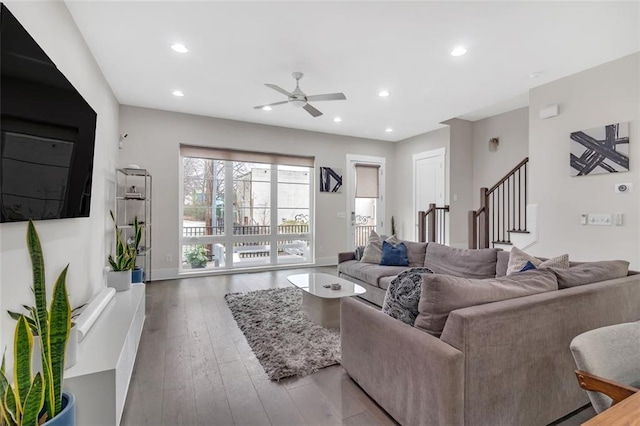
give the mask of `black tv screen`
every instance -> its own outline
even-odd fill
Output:
[[[95,139],[96,113],[5,6],[1,4],[0,74],[0,222],[53,219],[89,216]]]

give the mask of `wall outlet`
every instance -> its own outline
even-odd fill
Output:
[[[608,226],[612,225],[612,215],[610,214],[589,214],[588,217],[588,224],[591,225]]]
[[[172,262],[172,254],[167,254],[166,257],[166,262]]]
[[[623,214],[621,213],[616,213],[612,214],[612,221],[615,226],[622,226],[623,224]]]

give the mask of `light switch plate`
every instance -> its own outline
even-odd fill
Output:
[[[612,215],[610,214],[589,214],[588,217],[588,224],[590,225],[607,226],[611,226],[612,224]]]

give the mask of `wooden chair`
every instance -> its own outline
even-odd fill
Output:
[[[620,383],[597,376],[580,370],[574,370],[580,387],[585,390],[588,391],[598,392],[608,396],[612,401],[612,405],[616,404],[628,397],[640,391],[640,389]]]
[[[592,330],[575,337],[570,344],[570,348],[578,369],[575,373],[580,387],[586,390],[595,411],[599,413],[639,391],[640,383],[640,322],[633,322],[613,325]]]

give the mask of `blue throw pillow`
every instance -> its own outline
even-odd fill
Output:
[[[405,244],[401,241],[398,245],[394,246],[390,243],[386,241],[383,241],[382,253],[382,257],[380,265],[393,266],[409,266],[407,251]]]
[[[522,272],[530,270],[533,270],[538,269],[532,263],[531,261],[527,261],[527,262],[524,267],[519,271]]]

